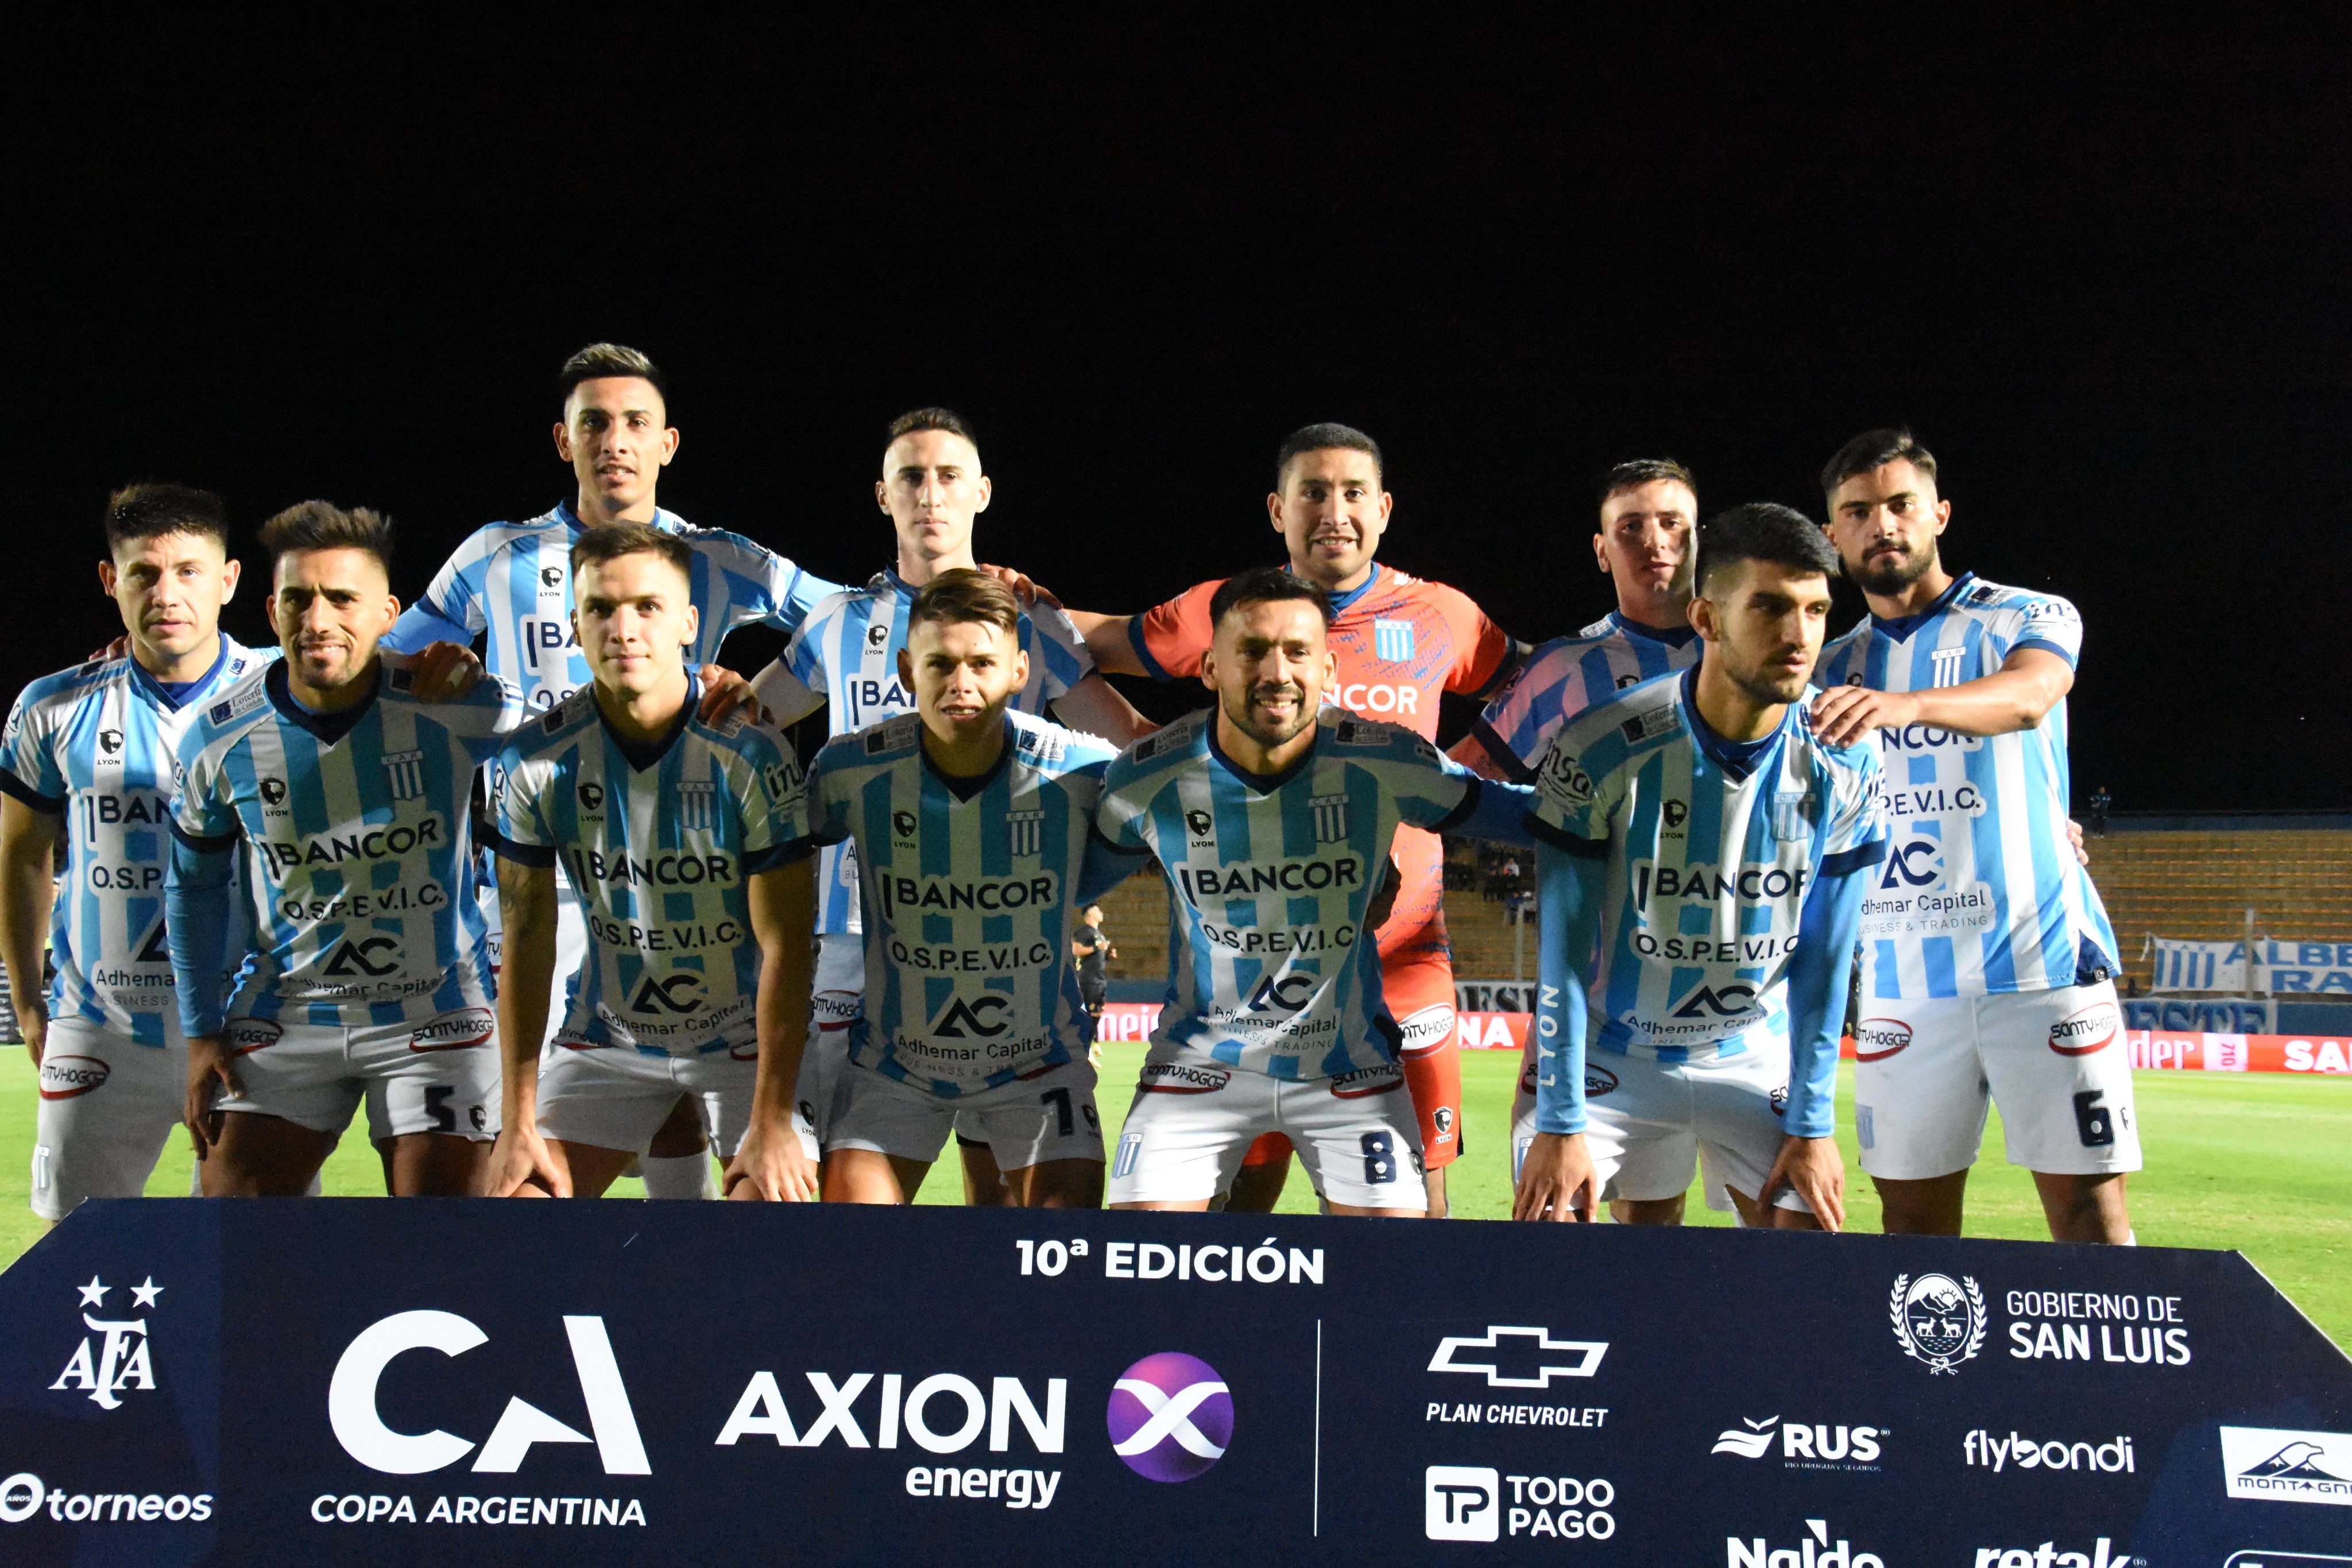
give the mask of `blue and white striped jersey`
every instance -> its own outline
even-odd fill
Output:
[[[445,563],[423,596],[405,612],[382,646],[413,654],[436,640],[467,644],[486,632],[483,663],[517,714],[543,713],[591,683],[592,675],[573,630],[570,549],[586,527],[567,504],[525,522],[492,524],[477,531]],[[840,587],[811,575],[741,534],[693,527],[670,512],[657,511],[653,525],[683,537],[695,552],[690,600],[699,612],[699,632],[688,662],[698,664],[713,661],[727,634],[737,627],[760,622],[789,633],[798,629],[814,606]]]
[[[830,734],[836,737],[864,731],[878,722],[915,711],[915,697],[898,680],[898,655],[907,643],[908,609],[917,591],[893,570],[877,573],[861,589],[838,589],[811,611],[782,654],[782,664],[803,685],[828,699]],[[1062,610],[1041,602],[1021,612],[1018,644],[1030,659],[1029,683],[1013,696],[1011,707],[1018,713],[1042,716],[1050,704],[1087,678],[1095,668],[1083,637]],[[827,934],[859,931],[859,875],[853,841],[845,841],[826,849],[819,869],[819,931]]]
[[[1171,884],[1171,989],[1152,1041],[1192,1047],[1228,1065],[1287,1080],[1321,1079],[1395,1061],[1400,1035],[1383,998],[1377,944],[1361,922],[1386,873],[1398,824],[1444,831],[1469,819],[1489,792],[1523,816],[1528,791],[1482,781],[1440,756],[1429,741],[1404,727],[1356,717],[1324,706],[1313,748],[1273,782],[1243,773],[1215,745],[1213,711],[1198,712],[1136,743],[1112,765],[1097,821],[1100,833],[1121,852],[1157,855]]]
[[[356,713],[310,714],[290,697],[282,661],[253,674],[208,706],[180,745],[181,784],[172,827],[177,843],[167,883],[175,890],[199,885],[202,863],[238,849],[255,936],[228,1007],[191,984],[188,956],[204,940],[173,928],[183,1027],[190,1035],[216,1033],[226,1012],[312,1025],[358,1027],[418,1020],[458,1007],[488,1008],[492,992],[482,915],[469,879],[471,783],[475,770],[501,749],[502,700],[488,680],[457,700],[427,705],[414,696],[404,660],[385,655],[376,693]]]
[[[747,1058],[756,1055],[756,1002],[761,957],[750,920],[748,879],[782,864],[802,810],[803,775],[788,742],[777,732],[734,716],[714,727],[693,716],[702,692],[696,682],[677,729],[658,751],[625,743],[609,728],[587,686],[512,736],[493,773],[492,810],[497,852],[525,865],[564,868],[585,916],[589,937],[583,968],[570,978],[558,1044],[633,1046],[646,1054],[690,1056],[728,1048]]]
[[[1086,904],[1134,868],[1095,841],[1091,830],[1114,749],[1105,743],[1026,715],[1007,712],[1005,745],[997,768],[980,780],[948,780],[924,754],[920,717],[906,714],[827,743],[810,771],[806,831],[814,843],[856,843],[866,908],[864,1014],[850,1028],[855,1061],[942,1097],[958,1097],[1062,1063],[1085,1053],[1087,1035],[1070,945]]]
[[[1912,999],[2047,989],[2105,977],[2117,970],[2118,947],[2104,904],[2066,837],[2071,794],[2066,705],[2062,699],[2037,727],[1990,737],[1964,736],[1920,725],[1881,731],[1892,839],[1885,865],[1863,908],[1867,996]],[[1999,585],[1963,573],[1927,611],[1893,622],[1871,617],[1825,648],[1816,680],[1901,693],[1956,685],[1994,674],[2020,648],[2039,648],[2077,664],[2083,626],[2075,607],[2063,598]]]
[[[1808,889],[1822,878],[1875,862],[1885,851],[1880,761],[1874,743],[1832,748],[1813,733],[1806,703],[1790,704],[1779,730],[1741,763],[1705,727],[1695,713],[1695,670],[1654,678],[1589,711],[1556,734],[1538,770],[1538,833],[1558,849],[1607,860],[1596,970],[1587,985],[1591,1047],[1670,1062],[1738,1054],[1760,1042],[1788,1039],[1786,980]]]
[[[1472,730],[1488,755],[1516,780],[1530,781],[1551,737],[1565,724],[1640,682],[1696,664],[1703,645],[1690,628],[1665,630],[1648,627],[1613,612],[1570,637],[1554,639],[1539,646],[1486,706]]]
[[[207,703],[279,655],[278,649],[247,650],[223,633],[219,658],[178,704],[131,657],[97,661],[31,683],[19,695],[0,737],[0,789],[38,811],[63,818],[67,847],[52,916],[51,951],[57,970],[48,996],[49,1016],[85,1019],[146,1046],[164,1046],[166,1019],[176,1011],[163,914],[177,746]]]

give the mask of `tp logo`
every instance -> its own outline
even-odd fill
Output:
[[[1234,1414],[1230,1390],[1219,1374],[1205,1362],[1182,1353],[1166,1352],[1148,1356],[1132,1364],[1117,1379],[1107,1407],[1107,1425],[1115,1453],[1136,1473],[1156,1482],[1179,1482],[1197,1478],[1222,1458],[1232,1438]]]
[[[1499,1539],[1499,1475],[1496,1469],[1478,1467],[1429,1466],[1425,1472],[1425,1533],[1428,1539],[1443,1541],[1494,1542]]]

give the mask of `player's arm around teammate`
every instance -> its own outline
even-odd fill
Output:
[[[55,864],[64,847],[65,816],[45,813],[10,793],[0,797],[0,965],[5,965],[12,1000],[31,1062],[37,1071],[42,1061],[48,1021],[43,960],[45,926],[57,894]]]

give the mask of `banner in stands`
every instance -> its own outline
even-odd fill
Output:
[[[2339,1038],[2130,1030],[2125,1032],[2133,1068],[2224,1071],[2287,1072],[2352,1075],[2352,1042]]]
[[[2122,998],[2125,1026],[2128,1029],[2228,1034],[2276,1033],[2276,1004],[2272,998],[2154,997]]]
[[[2352,996],[2352,943],[2259,939],[2254,944],[2252,982],[2247,980],[2247,946],[2243,941],[2207,942],[2149,937],[2142,956],[2154,956],[2152,989],[2160,992],[2248,992],[2297,996]]]
[[[0,1561],[28,1563],[977,1562],[1395,1562],[2081,1568],[2278,1560],[2342,1547],[2352,1521],[2352,1364],[2238,1254],[1928,1239],[1063,1211],[349,1199],[90,1203],[0,1277]]]

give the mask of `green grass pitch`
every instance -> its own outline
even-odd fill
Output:
[[[2129,1178],[2136,1232],[2145,1245],[2239,1249],[2340,1345],[2352,1345],[2352,1178],[2347,1178],[2346,1131],[2352,1124],[2352,1082],[2281,1075],[2145,1072],[2135,1080],[2147,1169]],[[1509,1211],[1506,1132],[1517,1055],[1499,1051],[1463,1052],[1467,1153],[1452,1169],[1452,1202],[1458,1218],[1499,1219]],[[39,1233],[27,1202],[36,1101],[34,1071],[20,1048],[0,1051],[0,1262],[12,1261]],[[2005,1163],[1997,1116],[1969,1187],[1967,1229],[1969,1235],[2037,1240],[2047,1233],[2029,1176]],[[383,1190],[379,1162],[363,1137],[363,1124],[348,1133],[325,1169],[325,1190],[334,1196],[372,1196]],[[1840,1137],[1849,1169],[1849,1226],[1864,1232],[1879,1229],[1879,1210],[1851,1137],[1852,1066],[1843,1064],[1840,1075]],[[1104,1051],[1099,1102],[1107,1131],[1117,1127],[1125,1112],[1144,1048],[1115,1043]],[[147,1188],[152,1196],[184,1195],[192,1159],[184,1134],[173,1137]],[[951,1168],[935,1171],[918,1201],[960,1202],[961,1187]],[[1295,1168],[1280,1211],[1313,1212],[1313,1191]],[[1696,1224],[1726,1224],[1694,1191],[1687,1208]],[[642,1197],[641,1183],[625,1180],[611,1197]]]

